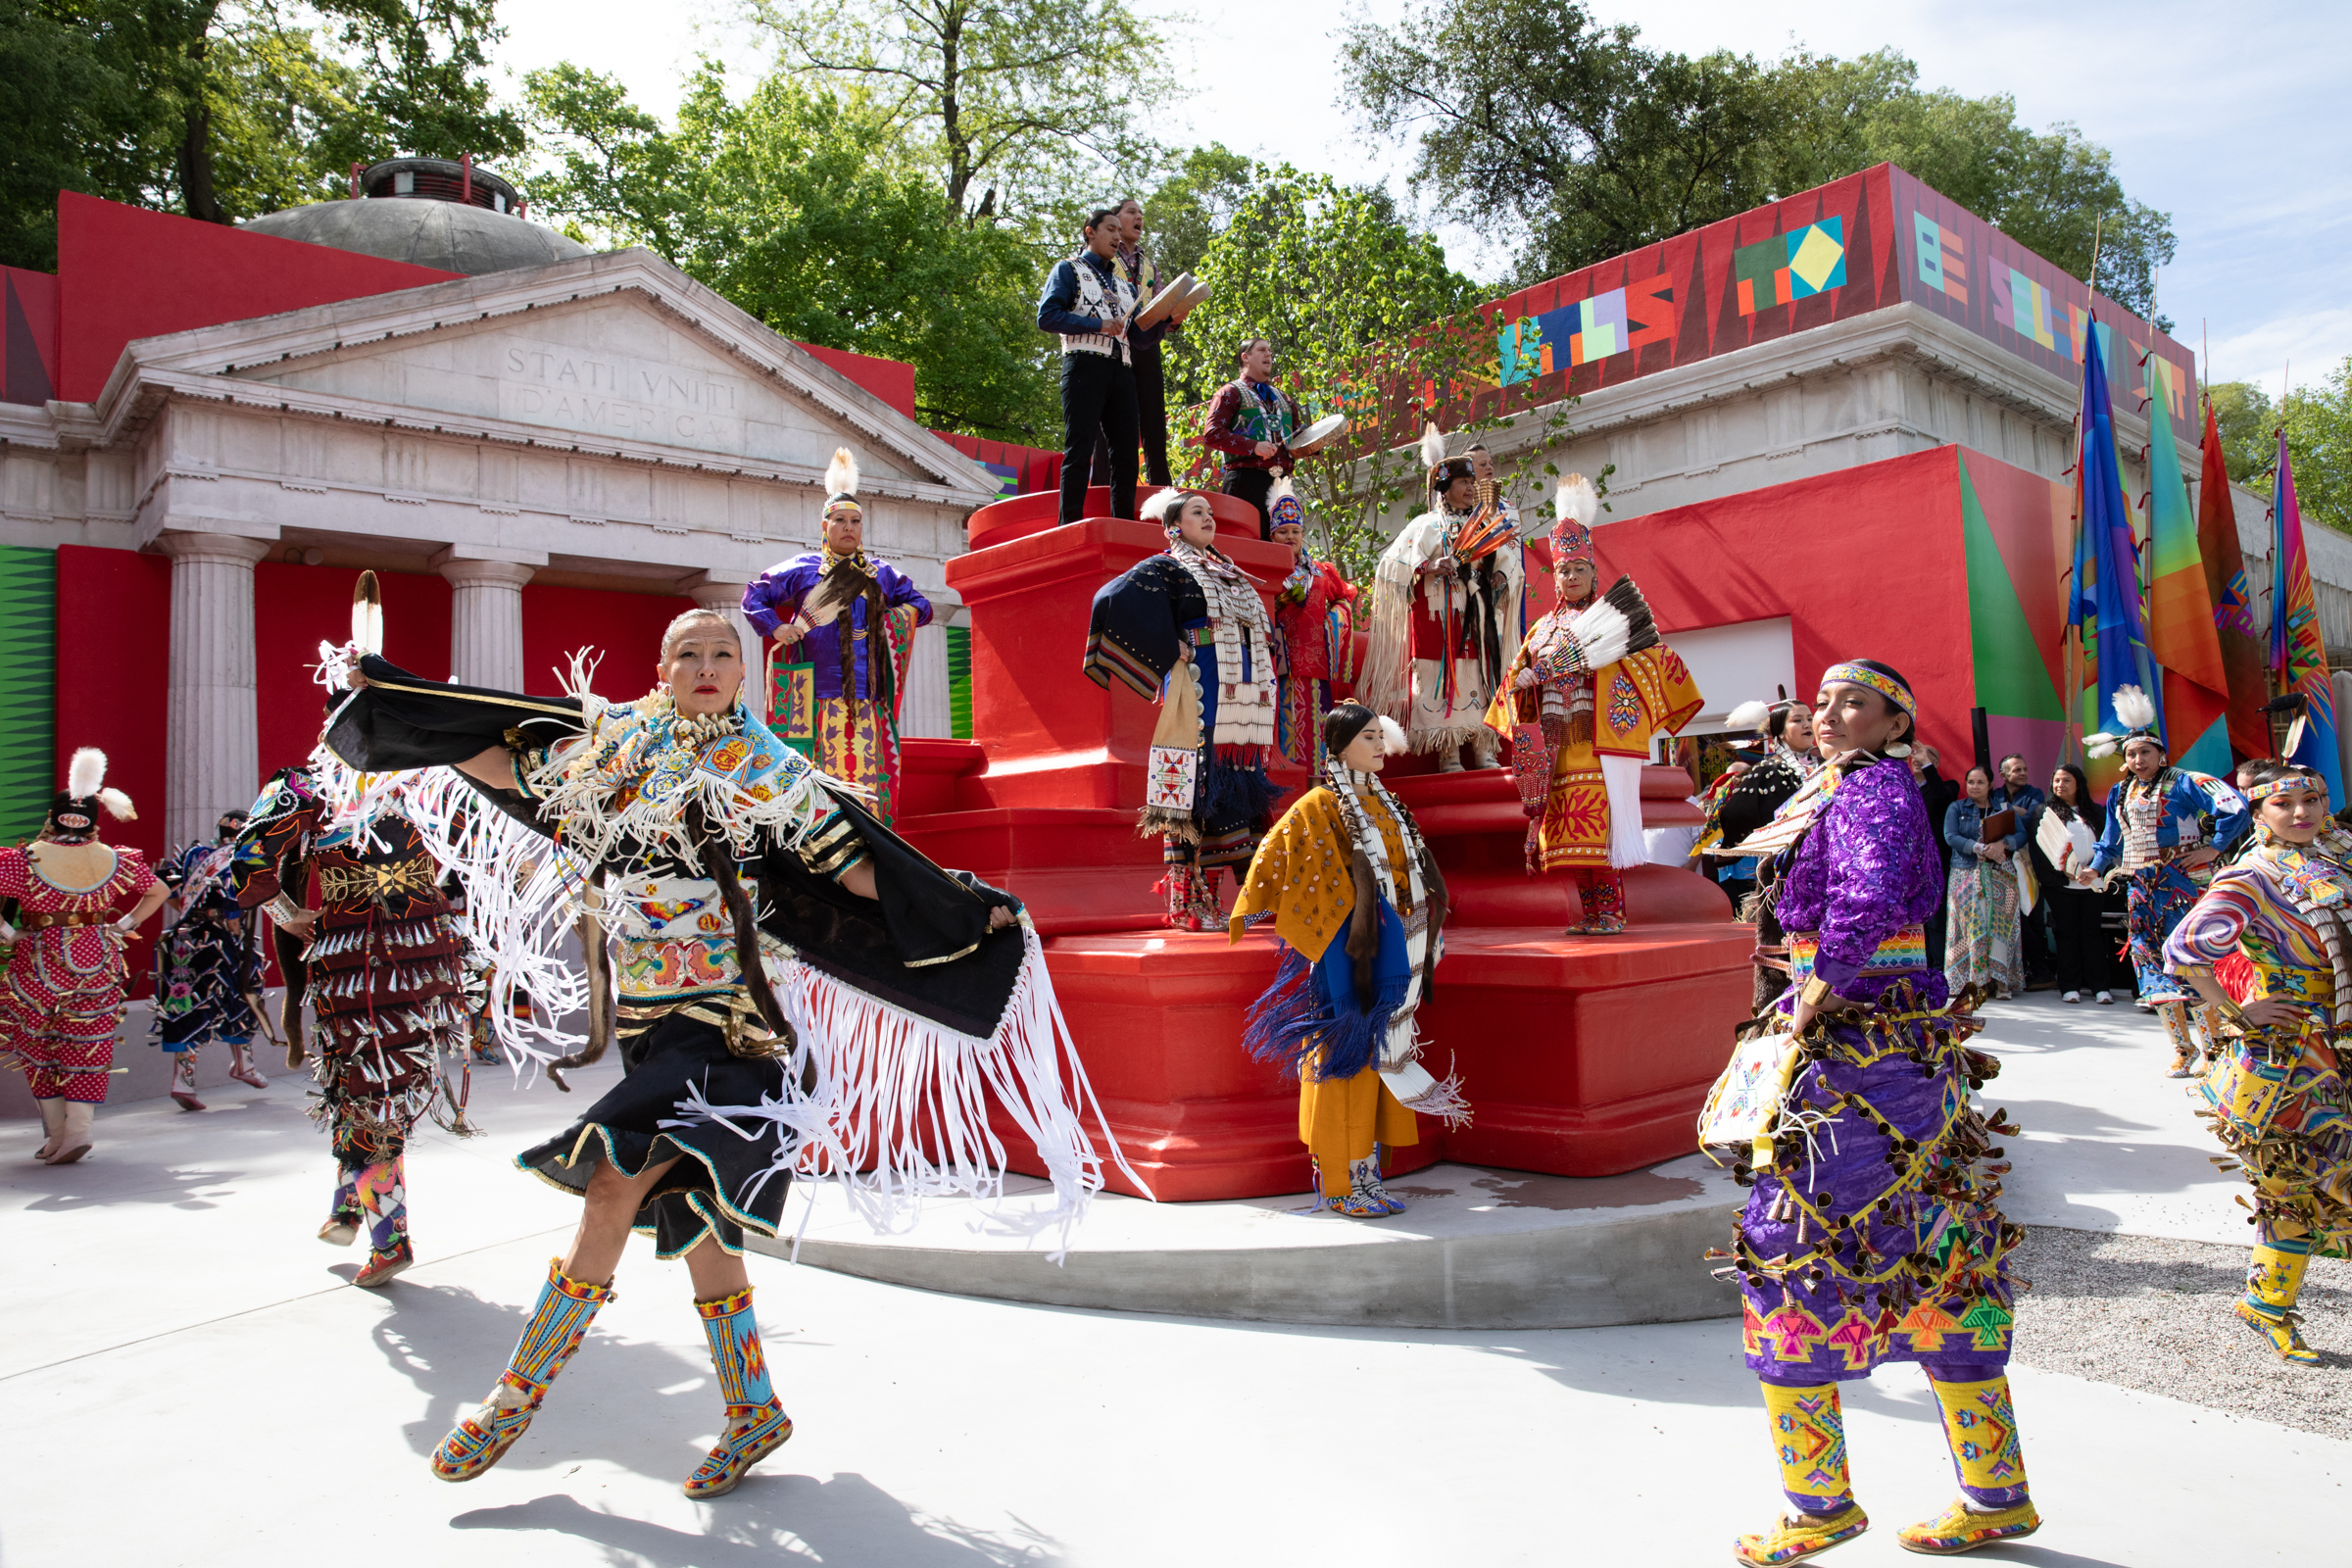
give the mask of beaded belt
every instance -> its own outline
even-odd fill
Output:
[[[1887,977],[1928,969],[1925,925],[1913,925],[1899,929],[1881,944],[1862,966],[1861,978]],[[1819,947],[1818,933],[1788,933],[1788,969],[1793,986],[1801,988],[1812,975]]]
[[[35,930],[54,927],[93,926],[111,922],[114,917],[110,911],[67,911],[69,912],[26,913],[18,922],[19,930]]]
[[[427,892],[438,885],[432,862],[422,857],[404,860],[356,866],[331,864],[319,868],[320,895],[324,901],[346,905],[365,901],[381,901],[395,897]]]

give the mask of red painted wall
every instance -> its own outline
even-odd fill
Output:
[[[350,637],[350,605],[358,569],[264,562],[255,570],[258,727],[260,778],[306,760],[318,741],[327,694],[311,678],[320,641],[340,645]],[[385,612],[385,658],[414,673],[438,682],[450,675],[452,587],[438,574],[379,573]]]
[[[59,193],[59,398],[86,402],[97,398],[126,344],[132,340],[450,280],[457,274],[124,206],[71,192]]]
[[[696,606],[685,596],[650,595],[535,584],[523,589],[524,686],[533,693],[556,693],[574,651],[585,646],[603,653],[592,685],[597,694],[614,702],[643,696],[654,684],[662,633],[676,615]]]
[[[1905,674],[1922,706],[1921,726],[1928,741],[1946,757],[1970,756],[1974,674],[1956,447],[1948,447],[1602,525],[1594,534],[1604,581],[1626,572],[1636,579],[1670,643],[1675,632],[1788,615],[1799,692],[1811,692],[1827,664],[1848,658],[1877,657]],[[1972,477],[1981,473],[1980,459],[1970,454]]]
[[[799,346],[909,419],[915,418],[915,379],[912,365],[803,342]]]
[[[0,401],[40,405],[57,395],[58,369],[57,347],[58,317],[57,280],[53,275],[10,268],[0,268]]]
[[[136,822],[104,824],[109,841],[141,851],[153,864],[165,851],[165,754],[171,612],[169,560],[112,549],[66,545],[57,552],[57,783],[61,788],[70,755],[80,746],[98,746],[109,757],[108,783],[129,795],[140,814]],[[145,935],[133,939],[128,955],[135,995],[151,990],[152,944]]]

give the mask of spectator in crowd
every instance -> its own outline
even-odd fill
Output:
[[[2047,796],[2031,783],[2027,760],[2014,752],[2000,760],[2000,777],[1992,796],[1992,809],[2013,809],[2017,815],[2016,828],[2007,841],[2013,858],[2027,856]],[[2054,961],[2049,934],[2047,885],[2031,909],[2020,911],[2020,936],[2028,990],[2055,989]]]
[[[2093,991],[2098,1004],[2112,1004],[2116,960],[2104,934],[2102,917],[2107,906],[2123,910],[2123,893],[2082,887],[2073,881],[2074,867],[2087,862],[2105,822],[2105,809],[2092,796],[2082,768],[2067,762],[2055,771],[2043,810],[2064,826],[2066,865],[2054,863],[2042,844],[2045,837],[2055,843],[2059,834],[2040,830],[2028,843],[2055,940],[2054,966],[2056,983],[2066,1004],[2079,1004],[2083,990]]]
[[[1946,888],[1953,855],[1940,830],[1947,809],[1959,795],[1959,789],[1937,772],[1938,756],[1931,746],[1914,745],[1910,760],[1922,792],[1930,823],[1937,825],[1936,844]],[[1947,906],[1941,902],[1927,924],[1928,965],[1933,969],[1942,969],[1945,957],[1948,917]]]
[[[1963,797],[1946,808],[1942,833],[1951,855],[1946,896],[1947,941],[1944,974],[1953,993],[1973,983],[2005,1001],[2024,987],[2018,941],[2019,889],[2010,847],[2005,838],[1982,839],[1984,820],[1994,813],[1990,770],[1979,764],[1968,769]]]

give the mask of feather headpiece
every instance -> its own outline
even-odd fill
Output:
[[[381,655],[383,646],[384,616],[379,580],[373,570],[363,570],[355,586],[351,613],[351,638],[360,653]]]
[[[861,477],[859,467],[852,452],[845,446],[837,449],[826,470],[825,481],[827,496],[823,514],[828,517],[836,515],[861,515],[861,508],[858,500],[858,492]]]
[[[1726,716],[1725,723],[1728,730],[1736,732],[1761,731],[1769,720],[1772,707],[1761,700],[1749,700],[1735,707]]]
[[[2157,706],[2141,687],[2126,685],[2118,688],[2113,699],[2114,714],[2125,727],[2127,738],[2132,734],[2152,732],[2157,720]]]
[[[97,748],[84,747],[76,750],[70,760],[66,790],[51,807],[51,819],[55,820],[60,810],[95,803],[119,821],[137,820],[131,799],[121,790],[103,787],[109,759]]]
[[[1434,421],[1425,424],[1420,443],[1420,455],[1428,474],[1428,486],[1433,493],[1441,492],[1455,479],[1470,476],[1475,472],[1474,466],[1467,456],[1448,459],[1446,454],[1446,442],[1443,433]]]
[[[1580,473],[1570,473],[1559,478],[1554,497],[1555,522],[1550,535],[1554,569],[1574,560],[1595,561],[1592,529],[1599,514],[1599,496],[1590,480]]]
[[[1269,530],[1287,525],[1304,526],[1303,510],[1288,475],[1275,478],[1269,497]]]

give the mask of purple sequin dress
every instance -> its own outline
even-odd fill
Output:
[[[1843,999],[1870,1004],[1867,1013],[1832,1024],[1796,1068],[1773,1165],[1755,1172],[1735,1253],[1743,1296],[1743,1347],[1749,1367],[1768,1381],[1801,1386],[1865,1377],[1882,1361],[1929,1361],[1938,1377],[1987,1378],[2009,1358],[2013,1293],[2002,1258],[2019,1235],[1997,1211],[1999,1150],[1986,1150],[1993,1133],[1971,1103],[1970,1089],[1998,1070],[1993,1058],[1966,1048],[1967,1014],[1950,1008],[1943,975],[1928,967],[1915,931],[1936,909],[1942,876],[1925,806],[1905,762],[1884,760],[1842,777],[1794,853],[1778,897],[1778,916],[1798,956]],[[1783,1017],[1794,1006],[1798,986],[1776,1004]]]

